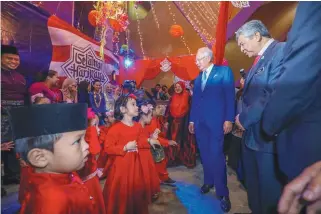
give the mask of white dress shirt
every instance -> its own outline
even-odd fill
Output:
[[[259,53],[257,54],[260,56],[262,56],[267,49],[275,40],[271,38],[263,47]]]

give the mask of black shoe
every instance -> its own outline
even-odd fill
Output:
[[[212,187],[213,189],[213,185],[204,184],[201,188],[201,193],[204,194],[208,193],[209,192]]]
[[[1,197],[3,197],[7,195],[7,193],[5,189],[3,188],[1,188]]]
[[[220,205],[223,212],[229,212],[231,208],[231,204],[230,200],[228,196],[223,196],[225,197],[220,197]]]
[[[169,185],[173,185],[177,182],[176,181],[170,178],[166,179],[168,180],[162,182],[162,184]]]

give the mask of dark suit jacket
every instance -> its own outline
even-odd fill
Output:
[[[229,121],[233,122],[235,117],[235,98],[234,79],[233,74],[230,68],[226,66],[216,66],[215,64],[207,80],[206,85],[203,92],[201,89],[201,85],[202,73],[198,76],[195,82],[192,99],[192,105],[190,119],[191,122],[194,122],[194,126],[197,133],[198,126],[200,122],[204,123],[210,128],[216,132],[212,134],[216,134],[223,135],[223,125],[224,121]]]
[[[260,122],[265,105],[269,98],[269,91],[267,88],[276,80],[279,75],[279,69],[277,69],[283,56],[283,50],[285,43],[274,41],[269,46],[265,51],[256,65],[252,67],[248,74],[246,78],[243,92],[243,96],[242,111],[239,117],[240,122],[246,130],[243,135],[243,139],[247,147],[254,150],[272,153],[276,152],[276,148],[274,143],[271,137],[266,136],[262,130]]]
[[[320,38],[321,32],[321,2],[300,2],[298,6],[295,19],[284,50],[284,60],[281,69],[282,75],[277,82],[272,96],[264,111],[262,122],[263,129],[270,135],[277,135],[277,147],[279,155],[279,163],[282,171],[291,179],[300,174],[301,171],[313,163],[321,159],[321,42]]]

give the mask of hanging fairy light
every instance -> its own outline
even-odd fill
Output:
[[[154,20],[158,29],[160,29],[160,27],[156,14],[155,9],[153,4],[155,4],[151,2],[153,1],[150,1],[151,8]]]
[[[203,42],[207,45],[212,44],[214,43],[214,39],[212,30],[213,26],[215,26],[217,22],[217,17],[218,11],[214,12],[212,8],[208,3],[202,2],[193,2],[192,4],[189,2],[177,2],[177,5],[186,17],[191,24],[194,29],[200,36]],[[206,28],[202,25],[201,21],[207,24],[208,25]]]
[[[187,43],[186,42],[186,41],[182,33],[180,37],[180,38],[182,42],[187,49],[189,54],[191,55],[191,51]],[[172,11],[171,6],[170,4],[172,3],[168,3],[169,13],[171,14],[173,21],[173,23],[176,25],[177,24],[175,15]]]
[[[90,14],[94,14],[91,17],[92,20],[91,23],[94,26],[101,27],[101,36],[100,55],[102,59],[104,56],[104,47],[106,43],[107,26],[109,26],[114,30],[113,41],[115,45],[115,53],[117,54],[119,49],[118,47],[119,37],[119,33],[125,31],[129,25],[128,16],[126,12],[126,2],[116,1],[108,1],[104,2],[99,0],[94,6],[95,10],[91,11]]]
[[[138,18],[138,13],[136,9],[135,12],[137,20],[137,31],[139,35],[140,41],[140,45],[143,56],[144,58],[145,56],[145,52],[143,46],[143,38],[142,33],[140,29],[140,20]]]

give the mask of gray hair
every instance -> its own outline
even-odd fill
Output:
[[[198,51],[198,52],[202,52],[203,54],[201,55],[205,56],[209,56],[212,62],[214,59],[213,51],[209,48],[207,47],[201,47],[203,48],[199,48]]]
[[[58,141],[62,136],[62,134],[53,134],[49,135],[45,135],[34,137],[29,137],[15,140],[15,151],[20,154],[21,158],[30,164],[28,160],[28,154],[31,150],[36,148],[43,149],[53,152],[54,148],[54,143]]]
[[[235,34],[236,34],[236,41],[238,41],[239,36],[242,35],[247,38],[250,38],[254,36],[256,32],[260,33],[260,35],[264,37],[271,38],[271,36],[268,30],[264,24],[259,20],[251,20],[243,25],[243,26],[239,28]]]

